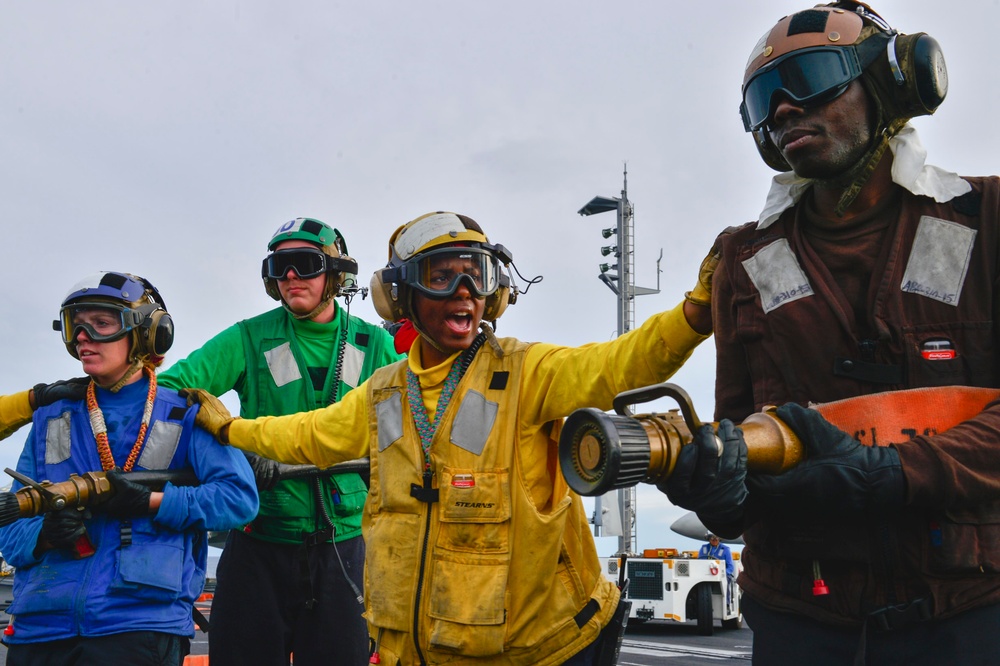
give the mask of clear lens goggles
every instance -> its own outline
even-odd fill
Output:
[[[755,73],[744,88],[743,99],[740,109],[746,131],[751,132],[760,129],[773,121],[773,108],[776,104],[775,96],[779,93],[784,94],[797,104],[804,106],[821,104],[831,101],[844,92],[850,83],[860,75],[862,70],[855,49],[839,47],[818,47],[792,52]]]
[[[60,319],[54,322],[54,329],[61,332],[64,343],[75,344],[81,330],[85,332],[89,339],[96,342],[109,342],[121,338],[134,328],[140,326],[146,317],[142,312],[123,306],[118,306],[106,303],[96,303],[78,302],[63,307],[60,311]]]
[[[463,282],[474,296],[484,298],[496,292],[499,286],[501,270],[498,258],[490,251],[481,248],[451,246],[437,250],[432,250],[403,265],[395,281],[407,284],[433,298],[445,298],[454,294]]]
[[[296,275],[302,279],[310,279],[326,273],[328,269],[334,270],[329,261],[330,257],[321,251],[305,248],[293,248],[295,249],[278,250],[267,256],[263,262],[262,272],[264,277],[279,280],[285,280],[289,270],[294,270]]]

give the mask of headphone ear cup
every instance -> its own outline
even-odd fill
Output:
[[[143,325],[146,336],[146,351],[155,356],[164,356],[172,345],[174,338],[174,324],[170,315],[165,310],[158,308],[148,315]]]
[[[498,319],[503,313],[507,307],[510,301],[510,292],[509,287],[501,286],[490,296],[486,298],[484,307],[483,320],[492,322]]]
[[[942,103],[946,96],[948,88],[948,75],[943,53],[937,41],[928,35],[923,34],[916,41],[913,51],[913,64],[915,84],[918,96],[923,106],[931,113]]]
[[[948,83],[947,71],[943,53],[937,41],[925,33],[917,33],[909,35],[898,35],[895,40],[896,58],[905,80],[897,89],[900,113],[907,118],[932,114],[942,103],[947,93]]]
[[[269,278],[264,278],[265,291],[273,300],[278,301],[282,300],[281,299],[280,292],[277,286],[277,281],[273,279]]]
[[[404,309],[398,299],[393,294],[393,284],[383,281],[383,275],[386,269],[379,269],[374,272],[371,279],[369,292],[377,314],[385,320],[395,322],[405,317]]]
[[[496,292],[487,298],[484,305],[484,309],[483,320],[492,322],[497,320],[504,312],[508,306],[515,303],[517,299],[517,291],[511,289],[511,281],[509,276],[505,273],[501,273],[499,286]]]

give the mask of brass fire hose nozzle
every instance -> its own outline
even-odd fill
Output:
[[[673,471],[681,448],[692,441],[694,433],[704,425],[697,417],[691,399],[683,389],[673,384],[664,383],[619,394],[614,401],[615,416],[592,408],[576,410],[565,421],[560,438],[559,451],[563,474],[571,488],[581,495],[596,496],[617,488],[629,487],[641,482],[658,483],[668,478]],[[748,469],[774,475],[790,469],[801,461],[804,449],[797,437],[775,414],[773,408],[752,415],[740,424],[748,450]],[[650,401],[662,397],[672,397],[680,409],[661,414],[632,415],[629,405]]]
[[[109,495],[112,491],[110,483],[103,472],[88,472],[81,475],[71,475],[68,480],[56,483],[47,482],[37,483],[25,478],[18,478],[21,482],[30,481],[13,495],[17,498],[20,517],[33,517],[45,512],[92,504],[96,498],[102,495]]]

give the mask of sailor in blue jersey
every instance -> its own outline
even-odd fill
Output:
[[[20,520],[0,530],[0,552],[16,569],[10,626],[4,638],[9,666],[44,664],[62,666],[112,663],[121,666],[180,666],[189,650],[189,640],[194,634],[193,603],[203,590],[207,558],[207,530],[226,530],[251,520],[259,506],[252,472],[242,453],[217,444],[213,437],[194,425],[195,412],[172,390],[157,386],[155,370],[173,341],[173,323],[157,290],[145,279],[125,273],[103,272],[82,280],[64,299],[56,325],[70,354],[79,360],[91,381],[84,400],[64,399],[39,408],[16,469],[34,480],[64,481],[72,474],[105,470],[116,492],[109,501],[82,511],[74,508]],[[192,469],[199,481],[198,486],[178,487],[168,484],[157,492],[128,480],[122,471]]]

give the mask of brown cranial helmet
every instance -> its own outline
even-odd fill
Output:
[[[776,171],[791,171],[790,167],[767,135],[779,94],[784,95],[803,106],[825,104],[843,93],[853,80],[860,78],[875,107],[875,136],[879,137],[859,163],[859,167],[879,159],[892,136],[912,117],[934,113],[947,93],[947,74],[941,49],[933,38],[924,33],[905,35],[894,30],[865,3],[843,1],[815,7],[784,17],[759,40],[749,58],[744,75],[740,110],[746,131],[752,132],[763,160]]]

